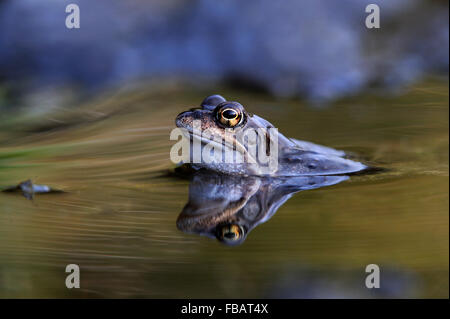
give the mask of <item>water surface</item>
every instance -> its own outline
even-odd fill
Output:
[[[240,101],[248,110],[269,120],[285,135],[355,152],[367,163],[388,169],[378,174],[353,176],[348,180],[333,186],[300,192],[287,201],[270,220],[254,229],[242,245],[228,248],[213,239],[180,232],[174,223],[187,201],[189,181],[168,174],[174,167],[169,158],[169,134],[174,125],[175,116],[189,107],[198,105],[208,92],[175,89],[156,92],[142,89],[103,95],[77,106],[39,114],[3,114],[0,120],[0,186],[5,187],[30,178],[36,182],[65,190],[65,194],[37,195],[32,202],[17,194],[0,194],[0,297],[179,297],[183,298],[220,297],[286,297],[303,298],[326,297],[449,297],[449,264],[448,83],[429,81],[396,96],[361,96],[340,101],[328,106],[314,107],[298,100],[275,99],[266,95],[225,89],[219,92],[228,98]],[[365,266],[373,262],[381,267],[381,288],[375,291],[365,288]],[[65,265],[75,263],[81,267],[81,288],[69,290],[65,286]]]

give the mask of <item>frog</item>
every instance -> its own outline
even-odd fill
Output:
[[[234,101],[229,101],[219,94],[215,94],[205,98],[200,105],[178,114],[175,120],[175,125],[182,130],[184,137],[190,140],[199,142],[202,150],[207,145],[213,143],[219,144],[211,136],[222,138],[221,147],[233,154],[235,158],[239,157],[244,159],[251,158],[250,154],[251,146],[243,137],[249,131],[262,129],[263,135],[262,140],[267,154],[276,154],[275,164],[269,169],[257,161],[237,161],[233,162],[221,161],[191,161],[187,163],[196,169],[206,169],[226,174],[245,176],[269,176],[273,177],[294,176],[315,176],[349,174],[360,172],[369,169],[367,165],[350,158],[352,155],[344,151],[310,142],[287,137],[282,134],[267,120],[255,114],[248,112],[241,103]],[[199,123],[200,130],[195,130],[194,123]],[[206,135],[199,133],[205,131],[212,133]],[[275,129],[276,134],[269,133]],[[235,134],[229,134],[230,130]]]
[[[177,218],[176,225],[179,230],[189,234],[195,234],[215,239],[226,246],[239,246],[245,242],[250,232],[256,227],[270,220],[281,206],[296,193],[338,184],[349,179],[349,176],[343,175],[274,177],[249,176],[245,178],[238,175],[225,174],[208,170],[199,170],[192,174],[190,179],[188,201]]]

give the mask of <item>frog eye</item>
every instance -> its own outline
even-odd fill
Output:
[[[217,236],[219,240],[225,243],[230,244],[235,244],[240,242],[240,241],[244,236],[245,232],[242,226],[241,226],[237,224],[226,224],[220,227],[219,227]]]
[[[223,125],[229,127],[234,127],[242,123],[244,117],[243,113],[242,108],[234,104],[225,102],[220,104],[219,105],[217,109],[216,116],[218,121]],[[237,104],[239,103],[234,103]]]

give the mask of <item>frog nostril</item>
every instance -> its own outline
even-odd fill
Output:
[[[317,168],[317,164],[313,162],[309,163],[308,162],[307,167],[310,169],[316,169]]]
[[[193,112],[192,116],[194,120],[195,119],[202,119],[202,114],[199,112]]]

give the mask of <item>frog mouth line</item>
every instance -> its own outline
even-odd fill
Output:
[[[231,142],[223,138],[222,139],[222,143],[218,143],[216,140],[212,139],[206,139],[202,135],[196,134],[192,130],[188,129],[184,129],[186,130],[182,130],[184,136],[187,138],[194,140],[194,139],[198,141],[202,144],[204,145],[209,144],[213,145],[214,147],[218,149],[222,149],[224,147],[229,149],[233,151],[237,151],[243,155],[248,154],[247,150],[244,145],[243,145],[238,141],[234,138]]]

